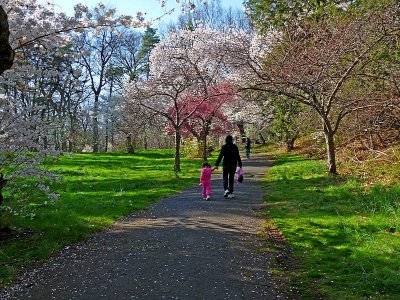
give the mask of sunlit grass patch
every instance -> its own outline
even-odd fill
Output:
[[[313,160],[304,160],[301,156],[281,154],[275,164],[268,173],[265,186],[268,194],[265,198],[268,208],[268,215],[282,232],[295,251],[296,255],[302,262],[292,274],[293,283],[302,292],[304,297],[312,297],[314,292],[327,298],[338,299],[356,299],[367,297],[378,299],[396,299],[400,293],[400,286],[396,283],[400,275],[400,262],[398,254],[400,250],[400,185],[369,185],[367,189],[362,181],[354,177],[336,177],[328,175],[325,171],[324,162]]]

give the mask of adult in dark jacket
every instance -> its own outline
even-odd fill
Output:
[[[217,160],[215,164],[218,167],[223,158],[223,173],[224,197],[234,198],[233,192],[234,186],[234,179],[237,166],[242,167],[242,163],[239,152],[238,147],[233,143],[233,139],[231,135],[228,135],[225,140],[225,145],[223,145],[221,149]]]

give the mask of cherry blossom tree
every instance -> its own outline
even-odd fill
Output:
[[[46,204],[48,199],[44,196],[46,195],[52,200],[57,199],[57,195],[51,192],[48,187],[48,181],[54,178],[54,174],[48,171],[43,164],[44,159],[49,156],[54,156],[57,154],[51,146],[45,149],[42,145],[44,132],[50,129],[49,125],[43,119],[40,113],[43,107],[39,106],[33,107],[28,102],[26,107],[21,107],[16,99],[3,94],[0,97],[0,107],[8,108],[10,109],[0,109],[0,172],[7,180],[6,190],[8,195],[0,207],[0,229],[11,224],[3,222],[3,216],[11,216],[17,214],[24,216],[34,216],[34,212],[26,204],[31,200],[32,194],[32,190],[41,190],[44,194],[41,202]],[[8,217],[5,219],[9,220],[12,218]]]
[[[328,165],[328,172],[337,174],[336,165],[334,137],[338,130],[342,120],[349,114],[377,104],[373,102],[374,96],[369,94],[369,102],[364,95],[354,91],[361,88],[360,83],[366,67],[374,58],[374,52],[380,45],[395,37],[400,28],[393,20],[393,13],[399,13],[394,10],[389,9],[382,11],[377,11],[355,18],[331,18],[327,20],[322,20],[316,24],[309,24],[303,29],[305,33],[300,33],[294,28],[280,46],[267,58],[264,76],[266,86],[272,91],[313,107],[321,118],[326,142]]]
[[[185,96],[194,86],[188,82],[179,82],[173,78],[164,76],[155,78],[151,77],[146,80],[138,80],[129,86],[128,95],[127,97],[135,102],[141,107],[145,108],[147,115],[154,114],[161,116],[174,128],[175,134],[175,157],[174,170],[178,173],[180,170],[180,158],[181,130],[184,123],[196,110],[201,103],[193,107],[191,111],[186,110],[189,103],[182,100],[191,98]],[[171,115],[170,107],[175,107],[175,113]]]
[[[223,112],[223,106],[227,106],[230,105],[236,101],[236,90],[228,83],[223,83],[210,86],[208,88],[207,96],[211,98],[208,102],[203,100],[204,96],[202,95],[195,97],[190,94],[182,101],[188,103],[185,108],[182,114],[185,115],[185,111],[190,112],[197,106],[198,106],[194,113],[183,123],[182,131],[189,133],[197,139],[199,145],[201,145],[201,151],[203,159],[207,160],[207,139],[210,134],[224,132],[224,128],[226,127],[228,121],[227,117]],[[175,114],[175,107],[171,107],[169,112],[171,115]],[[200,107],[197,103],[201,103]]]
[[[182,31],[178,33],[172,33],[155,47],[150,56],[150,75],[148,79],[139,79],[127,86],[127,97],[136,102],[150,111],[155,112],[166,119],[175,130],[175,170],[180,171],[180,157],[181,129],[186,120],[192,116],[204,101],[210,101],[218,95],[210,95],[208,87],[223,80],[225,72],[222,66],[223,59],[216,51],[216,46],[220,37],[220,32],[200,28],[193,31]],[[201,101],[197,101],[194,106],[191,99],[197,99],[201,96]],[[170,107],[174,107],[174,115],[170,114]]]
[[[55,16],[42,7],[34,6],[30,7],[28,2],[16,1],[12,3],[1,3],[8,13],[8,20],[10,27],[10,45],[15,51],[14,64],[12,68],[4,72],[0,80],[0,120],[0,171],[8,179],[6,187],[7,196],[0,208],[0,215],[29,214],[29,208],[25,204],[32,196],[32,190],[40,190],[53,199],[57,198],[48,188],[48,180],[54,177],[43,165],[44,158],[58,154],[54,150],[54,144],[46,140],[49,135],[57,129],[58,123],[51,123],[47,113],[51,107],[56,111],[57,101],[52,101],[59,85],[57,77],[59,64],[56,52],[66,44],[66,38],[53,39],[51,43],[26,43],[24,47],[19,47],[28,40],[34,40],[33,35],[39,32],[29,30],[36,25],[42,29],[44,25],[56,20]],[[45,19],[41,23],[36,17]],[[42,203],[46,202],[46,198],[42,197]],[[1,223],[2,226],[9,225]]]
[[[362,11],[358,14],[341,14],[311,22],[295,23],[286,31],[281,33],[270,31],[266,35],[251,39],[244,34],[237,33],[224,43],[219,44],[229,54],[226,59],[231,68],[233,79],[245,89],[257,89],[266,91],[276,95],[281,95],[312,107],[321,119],[323,131],[326,143],[328,171],[333,174],[337,174],[334,138],[344,118],[352,113],[374,106],[382,105],[382,98],[377,96],[373,89],[365,89],[365,84],[372,83],[370,75],[364,74],[367,68],[371,63],[375,63],[383,57],[378,55],[381,45],[388,44],[398,35],[399,25],[396,17],[398,13],[398,6],[391,4]],[[251,79],[244,81],[240,78]]]

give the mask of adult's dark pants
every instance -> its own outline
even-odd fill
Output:
[[[231,195],[233,193],[234,185],[234,180],[236,169],[236,167],[234,166],[224,166],[223,169],[223,178],[224,190],[228,190]]]

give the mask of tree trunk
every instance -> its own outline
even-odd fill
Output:
[[[97,95],[96,93],[95,97],[93,115],[93,153],[95,153],[99,152],[99,134],[98,115],[99,97],[98,93]]]
[[[144,148],[147,152],[148,148],[148,141],[147,134],[148,133],[144,132]]]
[[[175,153],[174,170],[175,172],[179,172],[181,171],[180,166],[180,151],[181,135],[179,129],[176,129],[175,132]]]
[[[78,123],[75,117],[75,115],[74,115],[70,117],[71,121],[69,137],[68,139],[69,141],[69,152],[73,152],[76,151],[76,146],[77,142],[76,135],[78,131]]]
[[[134,149],[132,141],[132,136],[131,134],[126,137],[127,153],[130,154],[134,154]]]
[[[291,152],[294,148],[294,146],[295,138],[294,138],[292,139],[291,139],[287,141],[286,142],[287,152]]]
[[[106,120],[105,127],[105,146],[104,150],[107,154],[108,150],[109,136],[109,128],[108,128],[109,126],[108,115]]]
[[[293,150],[294,148],[294,144],[299,135],[298,131],[297,133],[296,131],[292,136],[291,138],[287,138],[286,142],[287,146],[287,152],[289,152]]]
[[[246,136],[244,128],[244,122],[242,121],[240,121],[236,123],[237,126],[239,130],[241,138],[245,137]]]
[[[206,161],[208,156],[207,153],[207,135],[204,134],[202,141],[203,147],[202,145],[203,150],[202,148],[203,152],[203,157],[204,161]]]
[[[0,74],[1,74],[6,70],[10,68],[13,64],[14,56],[14,52],[11,47],[9,43],[9,33],[10,35],[9,29],[8,18],[6,13],[1,5],[0,6]]]
[[[334,133],[331,132],[327,130],[324,130],[325,137],[327,150],[327,156],[328,172],[332,174],[337,174],[336,163],[335,151],[334,138]]]
[[[114,144],[115,146],[115,137],[114,128],[114,124],[112,121],[111,126],[111,151],[114,151],[115,147]]]
[[[43,147],[44,149],[48,149],[48,133],[47,129],[46,129],[43,135]],[[41,114],[41,119],[44,123],[44,121],[46,117],[46,109],[42,109]]]
[[[7,181],[7,179],[4,179],[3,175],[4,174],[0,173],[0,207],[4,199],[2,194],[2,190],[5,185]]]

